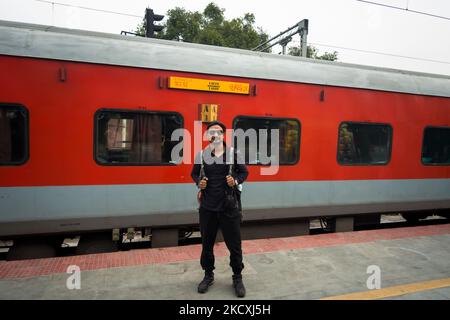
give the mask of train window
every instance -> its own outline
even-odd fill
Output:
[[[183,119],[178,113],[170,112],[157,112],[114,110],[108,110],[102,109],[97,112],[95,117],[96,125],[96,134],[95,153],[96,161],[100,164],[106,165],[110,164],[117,165],[155,165],[174,164],[171,160],[171,154],[173,147],[179,143],[179,141],[171,141],[172,132],[176,129],[183,127]]]
[[[423,143],[422,148],[422,163],[427,165],[430,164],[450,165],[450,127],[427,127],[424,131]]]
[[[338,153],[337,157],[340,164],[347,165],[378,165],[387,164],[390,159],[392,135],[392,126],[385,124],[359,123],[352,122],[344,122],[339,126],[338,145]]]
[[[19,165],[25,163],[28,157],[28,111],[23,106],[12,104],[0,104],[0,165]]]
[[[242,149],[241,144],[245,146],[245,164],[267,165],[271,162],[264,160],[271,156],[271,151],[272,145],[271,140],[272,130],[278,129],[279,139],[279,157],[278,161],[280,165],[288,165],[297,163],[299,161],[300,143],[300,122],[296,119],[289,119],[261,117],[238,116],[234,121],[233,130],[242,129],[245,136],[241,138],[235,136],[235,145],[238,149]],[[261,150],[262,143],[259,132],[260,129],[267,129],[267,147]],[[250,143],[251,138],[255,138],[256,143]]]

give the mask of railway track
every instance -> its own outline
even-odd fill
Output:
[[[124,251],[145,248],[151,248],[151,241],[111,241],[111,232],[93,232],[80,235],[78,246],[64,246],[65,242],[73,235],[54,235],[22,237],[14,239],[12,244],[7,252],[4,250],[0,251],[0,260],[10,261],[64,256],[83,255],[109,252]],[[446,224],[450,223],[449,219],[434,215],[416,222],[405,221],[400,214],[392,214],[388,215],[381,215],[380,223],[374,224],[355,225],[354,231],[383,229]],[[310,224],[309,234],[314,235],[335,232],[327,224],[324,219],[311,219]],[[178,244],[181,246],[201,243],[200,233],[197,231],[185,232],[185,237],[181,236]],[[6,242],[0,242],[0,247],[5,246]]]

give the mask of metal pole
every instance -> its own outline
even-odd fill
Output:
[[[277,35],[264,42],[260,44],[256,47],[251,50],[260,50],[264,45],[286,33],[292,30],[297,27],[298,27],[299,23],[295,25],[282,32],[281,32]],[[265,50],[264,48],[263,50]]]
[[[306,57],[307,55],[307,43],[308,23],[308,19],[304,19],[294,26],[288,29],[274,37],[262,43],[253,49],[251,50],[258,51],[264,51],[278,44],[282,45],[282,54],[285,55],[286,53],[286,48],[287,44],[291,41],[293,35],[298,33],[301,35],[300,52],[301,56]],[[271,41],[276,39],[279,38],[279,39],[270,44]],[[291,31],[295,29],[295,31]],[[284,36],[284,38],[281,37]]]
[[[286,53],[286,49],[287,45],[292,39],[293,38],[289,36],[289,37],[284,38],[279,41],[279,43],[282,47],[282,54],[285,55]]]
[[[301,56],[303,57],[307,57],[307,37],[309,26],[309,20],[307,19],[305,19],[301,21],[298,26],[299,28],[299,32],[301,40],[300,43]]]
[[[301,56],[306,58],[307,56],[307,30],[303,29],[300,34],[301,36]]]

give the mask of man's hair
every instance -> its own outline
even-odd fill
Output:
[[[224,130],[222,131],[226,131],[226,126],[222,123],[218,121],[214,121],[210,123],[209,123],[206,128],[207,131],[210,127],[211,127],[215,125],[221,126],[220,127]]]

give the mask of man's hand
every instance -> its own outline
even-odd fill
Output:
[[[207,179],[206,177],[202,179],[199,184],[199,188],[202,190],[204,190],[206,188],[207,184],[208,177]]]
[[[231,175],[227,175],[226,177],[227,183],[229,187],[233,187],[235,185],[235,181],[233,177]]]

